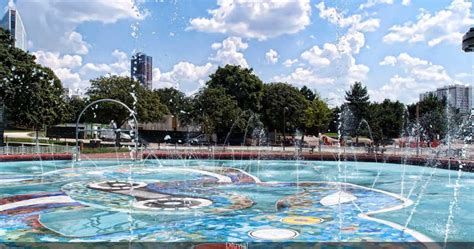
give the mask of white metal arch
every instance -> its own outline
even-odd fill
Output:
[[[138,122],[134,111],[125,104],[122,102],[117,100],[111,99],[100,99],[95,101],[94,101],[89,104],[82,110],[77,119],[76,124],[76,160],[78,160],[80,155],[79,140],[79,123],[82,116],[87,109],[96,104],[103,102],[112,102],[120,105],[127,109],[131,114],[133,117],[135,123],[134,132],[134,137],[133,142],[134,140],[135,154],[133,160],[137,160],[138,152]]]

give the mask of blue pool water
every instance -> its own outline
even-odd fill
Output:
[[[123,161],[82,161],[74,164],[70,161],[18,162],[0,163],[0,241],[237,241],[414,241],[430,239],[436,241],[474,241],[474,174],[433,168],[381,163],[298,161],[244,160],[231,161],[219,160],[148,160],[136,163]],[[329,206],[322,203],[325,198],[341,192],[349,194],[354,198],[344,203]],[[387,211],[369,215],[374,219],[363,217],[364,213]],[[135,185],[133,189],[127,187],[132,181]],[[408,230],[401,232],[406,223]],[[453,198],[456,190],[457,201]],[[449,230],[445,231],[449,220]]]

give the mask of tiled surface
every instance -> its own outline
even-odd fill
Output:
[[[27,206],[0,212],[0,241],[126,241],[130,240],[151,241],[269,241],[250,236],[249,233],[261,231],[263,229],[285,229],[279,231],[296,231],[297,235],[289,241],[417,241],[412,236],[386,225],[358,217],[359,213],[387,208],[402,204],[400,200],[385,194],[349,185],[339,185],[324,183],[257,183],[254,178],[240,171],[230,168],[222,167],[206,168],[207,171],[223,175],[232,179],[231,183],[218,182],[217,178],[194,171],[174,173],[169,168],[165,171],[151,171],[144,167],[125,165],[102,169],[92,168],[68,169],[51,173],[39,179],[27,180],[19,182],[25,186],[33,184],[53,182],[60,183],[57,192],[49,192],[31,195],[11,196],[0,199],[0,205],[18,201],[51,196],[71,197],[76,202],[64,203],[43,203],[39,205]],[[148,183],[143,191],[156,192],[176,196],[183,196],[208,199],[212,201],[212,205],[193,210],[159,211],[152,211],[133,208],[134,198],[124,193],[120,194],[86,188],[88,183],[106,180],[132,180]],[[322,206],[319,201],[326,196],[342,189],[358,197],[354,202],[328,207]],[[314,219],[321,219],[321,223],[296,224],[282,221],[292,217],[308,217]],[[281,200],[290,204],[285,208],[277,210],[275,204]]]

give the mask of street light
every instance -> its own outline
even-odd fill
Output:
[[[474,27],[471,27],[467,33],[463,36],[462,44],[462,48],[464,51],[465,52],[474,52]]]

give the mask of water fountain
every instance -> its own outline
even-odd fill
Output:
[[[423,155],[427,162],[420,166],[410,165],[410,147],[401,148],[400,164],[385,163],[386,156],[372,152],[373,162],[360,161],[356,148],[352,146],[348,149],[343,143],[346,123],[352,114],[345,110],[339,117],[337,147],[331,161],[315,160],[296,145],[281,154],[268,149],[268,134],[255,113],[244,113],[232,124],[224,140],[224,151],[231,134],[242,117],[246,117],[244,140],[249,136],[257,140],[251,160],[244,160],[244,147],[230,148],[231,158],[224,158],[222,153],[213,147],[207,153],[207,159],[203,159],[203,151],[187,148],[181,153],[176,147],[161,149],[165,156],[154,155],[154,148],[146,148],[146,156],[139,152],[136,95],[132,92],[134,103],[131,108],[116,100],[108,99],[94,101],[81,112],[76,124],[76,149],[71,162],[51,162],[50,166],[41,164],[41,175],[27,167],[37,166],[37,162],[0,163],[1,178],[16,176],[0,184],[0,242],[36,241],[41,242],[151,241],[170,242],[178,241],[207,242],[442,242],[446,248],[449,241],[472,241],[474,230],[465,228],[472,224],[473,206],[469,196],[474,185],[474,174],[466,171],[463,158],[450,159],[447,170],[443,169],[443,161],[436,158],[445,148],[450,158],[452,142],[456,136],[463,137],[462,156],[467,153],[471,135],[460,136],[460,131],[473,124],[467,122],[461,127],[450,127],[453,131],[446,140],[446,146],[440,146],[434,155]],[[134,138],[134,146],[130,148],[130,158],[119,158],[117,150],[115,160],[96,160],[80,154],[79,137],[79,123],[84,111],[103,102],[112,102],[130,111],[130,131]],[[417,122],[404,134],[416,143],[418,156],[419,139],[424,133]],[[374,141],[370,123],[363,118],[356,128],[367,127],[370,139]],[[451,163],[458,166],[453,186],[451,183]],[[139,35],[139,23],[132,25],[134,39]],[[337,46],[338,55],[342,55],[341,47]],[[467,223],[462,223],[461,217],[466,217]],[[252,122],[257,123],[250,133]]]
[[[134,125],[131,130],[122,130],[118,129],[112,130],[114,133],[126,131],[126,132],[130,132],[133,136],[134,147],[131,153],[132,160],[138,160],[138,122],[136,117],[135,112],[122,102],[117,100],[111,99],[101,99],[94,101],[87,105],[80,113],[77,119],[76,124],[76,146],[73,157],[76,161],[80,160],[79,131],[87,132],[85,131],[91,131],[95,132],[99,131],[103,131],[103,129],[79,129],[79,124],[84,113],[91,107],[100,103],[105,102],[111,102],[120,105],[129,111],[130,115],[133,117]]]
[[[49,239],[68,241],[72,238],[83,241],[123,239],[122,229],[128,230],[127,240],[134,241],[138,239],[165,241],[179,239],[200,238],[195,241],[206,241],[211,238],[241,241],[356,241],[370,238],[376,241],[432,241],[447,241],[458,236],[450,232],[457,224],[455,210],[467,190],[460,186],[473,184],[474,175],[458,173],[452,200],[446,199],[448,220],[442,233],[433,233],[418,220],[421,211],[427,210],[426,198],[435,184],[437,191],[445,192],[449,173],[434,164],[432,168],[412,166],[406,164],[398,165],[386,163],[382,170],[374,163],[344,161],[345,155],[339,143],[338,160],[333,162],[321,161],[306,161],[299,158],[305,155],[295,152],[297,156],[288,161],[262,160],[246,161],[241,159],[212,161],[179,157],[172,159],[155,159],[124,161],[100,161],[83,158],[73,162],[75,167],[55,164],[53,169],[46,167],[40,181],[32,179],[19,181],[8,187],[0,186],[2,192],[8,191],[10,197],[3,197],[0,208],[5,219],[4,226],[39,207],[41,211],[37,221],[47,230],[39,234],[32,231],[23,234],[13,228],[8,232],[24,238]],[[45,191],[41,194],[22,194],[30,184],[57,185],[62,193]],[[413,175],[417,177],[406,196],[394,194],[400,186],[389,184],[398,178],[400,183]],[[64,217],[70,216],[69,222],[84,222],[86,216],[92,223],[79,230],[64,227]],[[258,150],[259,157],[271,158],[269,152]],[[400,214],[409,210],[408,218]],[[261,132],[255,132],[254,136],[261,137]],[[166,230],[166,223],[174,230]],[[245,224],[246,230],[236,224]],[[426,170],[430,173],[422,180]],[[123,214],[128,225],[123,224]],[[221,228],[214,231],[214,225]],[[412,230],[416,227],[423,232]],[[6,228],[0,224],[0,230]],[[421,188],[416,191],[421,181]],[[108,222],[115,225],[109,227]],[[0,236],[1,240],[9,240]],[[54,237],[49,231],[54,231]]]

